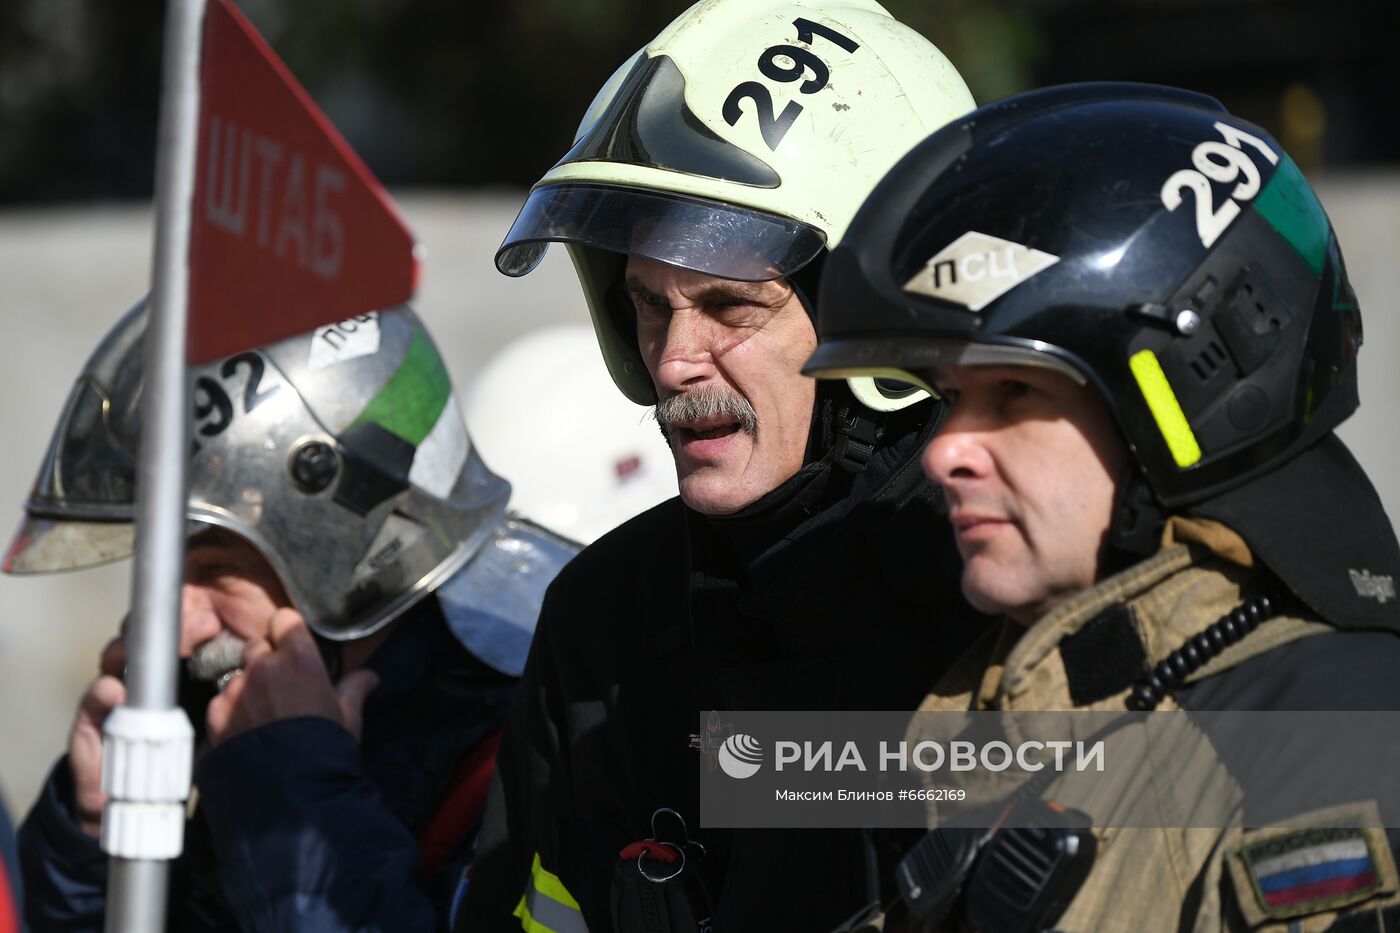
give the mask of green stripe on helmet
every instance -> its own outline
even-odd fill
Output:
[[[1275,173],[1254,202],[1254,207],[1269,223],[1300,255],[1316,275],[1322,275],[1330,238],[1330,225],[1324,211],[1295,163],[1284,154]]]
[[[447,372],[431,341],[421,331],[415,332],[405,357],[393,375],[346,430],[367,423],[374,423],[416,447],[427,437],[450,399],[451,383]]]

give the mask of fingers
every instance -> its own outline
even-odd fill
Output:
[[[315,650],[315,646],[301,614],[291,609],[283,608],[275,611],[271,618],[268,637],[272,644],[279,649],[299,647],[303,644]]]
[[[284,609],[276,612],[268,619],[268,637],[249,641],[244,650],[244,672],[232,680],[207,708],[206,719],[211,740],[216,746],[244,732],[276,720],[315,715],[343,723],[345,718],[341,698],[330,682],[314,640],[299,613]],[[358,679],[346,687],[346,701],[356,714],[376,681],[372,678],[368,682]]]
[[[122,704],[126,697],[126,686],[114,676],[103,675],[92,683],[81,699],[69,738],[68,761],[73,790],[74,817],[80,829],[94,837],[100,835],[100,812],[106,800],[101,785],[102,745],[102,726],[114,708]]]
[[[123,682],[113,676],[104,675],[95,680],[80,702],[79,715],[95,726],[100,728],[110,712],[126,700],[126,688]]]
[[[268,639],[278,658],[291,668],[310,675],[313,671],[324,676],[324,664],[315,640],[301,615],[291,609],[279,609],[270,620]]]
[[[221,742],[228,729],[232,710],[232,699],[229,695],[235,688],[234,682],[230,682],[229,686],[221,693],[215,696],[207,705],[205,714],[206,730],[212,744],[218,746]],[[240,678],[234,678],[235,682]]]
[[[361,669],[350,673],[343,677],[335,687],[341,710],[341,722],[358,742],[361,736],[363,717],[363,707],[367,698],[379,684],[379,676],[371,670]]]
[[[206,708],[206,726],[211,743],[217,746],[230,736],[234,726],[233,720],[247,686],[244,676],[236,676],[229,680],[225,688],[210,701]]]
[[[317,665],[320,664],[319,653],[301,615],[291,609],[278,609],[270,618],[267,635],[263,638],[247,640],[244,651],[244,667],[249,670],[267,656],[288,658],[299,662],[309,657],[315,658]]]
[[[370,693],[379,685],[380,678],[373,670],[361,669],[352,672],[343,677],[336,686],[336,691],[344,708],[359,711]]]
[[[251,667],[261,659],[273,653],[275,647],[265,638],[250,638],[245,642],[243,656],[243,666],[245,670]]]
[[[126,662],[126,645],[123,637],[119,635],[109,641],[104,647],[100,656],[99,665],[99,670],[101,674],[119,678],[123,675]]]

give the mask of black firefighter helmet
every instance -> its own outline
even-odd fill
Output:
[[[818,319],[819,347],[805,371],[820,376],[878,375],[924,382],[933,366],[1000,362],[1050,366],[1098,389],[1113,415],[1139,468],[1122,485],[1112,540],[1144,551],[1169,511],[1220,519],[1243,536],[1260,559],[1315,611],[1335,624],[1397,627],[1393,580],[1400,574],[1400,549],[1377,496],[1361,469],[1331,431],[1358,407],[1356,357],[1362,339],[1361,316],[1330,221],[1297,167],[1266,132],[1229,114],[1212,97],[1136,83],[1067,85],[1018,95],[978,110],[922,142],[891,171],[866,201],[824,270]]]

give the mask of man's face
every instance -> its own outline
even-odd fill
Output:
[[[188,543],[182,592],[181,656],[189,659],[190,670],[197,678],[213,681],[226,672],[242,666],[242,647],[248,639],[266,637],[273,612],[291,604],[274,570],[254,547],[239,536],[217,528],[195,535]]]
[[[965,563],[962,585],[965,596],[980,611],[1005,614],[1028,625],[1066,598],[1096,583],[1104,539],[1111,521],[1117,481],[1127,461],[1127,453],[1104,404],[1094,391],[1055,371],[1029,366],[981,366],[943,368],[933,374],[934,385],[951,405],[948,419],[922,455],[925,472],[946,490],[956,542]]]
[[[626,287],[636,309],[638,344],[659,398],[658,415],[675,457],[681,497],[689,507],[706,514],[725,514],[739,510],[784,482],[802,467],[815,396],[815,382],[799,372],[816,345],[815,329],[791,286],[784,281],[744,283],[712,277],[633,257],[627,262]]]

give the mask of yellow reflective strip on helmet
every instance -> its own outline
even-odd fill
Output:
[[[1130,357],[1129,365],[1160,431],[1178,467],[1185,468],[1200,461],[1202,452],[1186,417],[1156,355],[1150,350],[1142,350]]]
[[[523,933],[588,933],[580,908],[558,877],[543,868],[537,852],[532,863],[530,887],[522,896],[512,914],[520,920]]]

